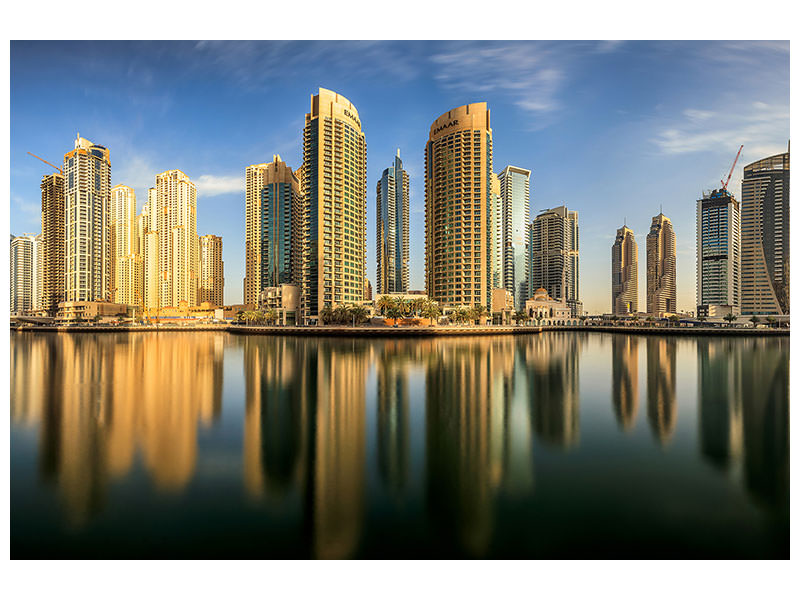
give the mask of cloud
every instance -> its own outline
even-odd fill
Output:
[[[33,202],[27,200],[16,194],[12,194],[12,202],[14,206],[16,214],[20,217],[19,222],[15,225],[36,226],[41,226],[41,205],[40,201]]]
[[[203,175],[193,180],[198,190],[198,195],[205,196],[215,196],[223,194],[241,192],[245,192],[245,179],[244,175],[228,176]]]

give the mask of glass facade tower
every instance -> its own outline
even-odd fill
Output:
[[[399,148],[392,167],[386,168],[377,184],[377,294],[406,293],[409,283],[409,177],[402,164]]]

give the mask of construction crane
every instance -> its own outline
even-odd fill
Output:
[[[725,191],[727,190],[727,186],[729,182],[736,164],[743,148],[743,145],[741,145],[738,151],[732,166],[728,175],[725,181],[721,181],[722,186],[721,190]]]
[[[63,177],[63,173],[62,169],[56,166],[42,158],[30,152],[26,152],[30,155],[36,158],[57,170]]]

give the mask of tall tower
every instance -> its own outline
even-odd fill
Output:
[[[393,165],[383,171],[382,177],[377,183],[376,195],[377,199],[377,294],[407,292],[409,284],[409,175],[403,168],[399,148]]]
[[[490,112],[485,102],[464,105],[446,112],[432,123],[425,151],[426,289],[430,299],[449,306],[491,306],[492,283],[491,178],[493,173],[492,158],[492,131],[490,125]]]
[[[366,144],[357,110],[349,100],[333,91],[320,88],[318,94],[311,97],[311,111],[306,114],[303,136],[303,175],[304,223],[303,276],[302,289],[304,314],[309,317],[317,317],[322,309],[364,300],[365,291],[366,255]]]
[[[72,301],[112,300],[113,262],[111,258],[110,229],[110,195],[111,167],[109,150],[77,135],[73,150],[64,155],[66,256],[65,265],[65,300]]]
[[[715,306],[728,306],[731,311],[738,314],[740,306],[740,213],[738,201],[725,188],[706,193],[697,201],[697,315],[708,316],[716,311],[709,308]]]
[[[647,237],[647,312],[652,315],[660,315],[677,312],[676,291],[676,242],[673,228],[670,220],[661,213],[652,219],[650,231]]]
[[[116,185],[111,190],[111,234],[112,256],[114,263],[113,277],[114,301],[130,305],[140,305],[142,301],[142,288],[143,266],[139,246],[139,236],[137,231],[136,198],[134,190],[127,185]]]
[[[245,259],[245,277],[243,283],[243,303],[255,306],[258,302],[258,295],[261,289],[260,284],[261,280],[260,269],[262,221],[261,196],[264,185],[264,174],[268,166],[267,162],[248,166],[246,170],[246,214]]]
[[[760,160],[744,167],[744,177],[742,181],[741,208],[741,231],[742,255],[741,276],[742,298],[742,314],[765,314],[784,315],[789,314],[789,190],[790,168],[789,151]]]
[[[503,270],[504,241],[503,230],[503,204],[501,196],[501,190],[499,177],[494,172],[490,176],[491,216],[490,214],[491,232],[491,280],[493,289],[500,289],[504,287]]]
[[[197,303],[208,302],[217,307],[223,306],[224,300],[224,264],[222,258],[222,237],[210,234],[200,236],[200,283]]]
[[[64,273],[65,255],[65,233],[64,224],[65,220],[64,201],[64,177],[59,173],[42,176],[41,188],[42,196],[42,213],[41,217],[42,227],[42,308],[49,316],[55,316],[60,302],[64,301],[65,277]]]
[[[178,306],[183,300],[190,306],[196,306],[200,264],[199,253],[199,242],[196,229],[196,187],[181,170],[170,170],[157,175],[155,193],[151,198],[155,200],[155,210],[150,206],[150,214],[156,222],[158,261],[148,262],[148,268],[155,262],[158,266],[158,296],[155,308]]]
[[[11,236],[10,243],[10,309],[12,314],[24,314],[40,308],[41,282],[40,270],[41,266],[41,236],[34,234],[24,234],[20,236]]]
[[[638,312],[638,247],[635,240],[633,231],[625,226],[617,230],[615,242],[612,247],[612,268],[611,279],[612,289],[611,310],[614,315],[625,315]]]
[[[145,308],[159,308],[159,282],[161,275],[159,269],[159,242],[157,216],[157,196],[155,188],[148,188],[148,199],[137,219],[137,233],[139,240],[139,247],[143,265],[142,272],[142,299]]]
[[[533,292],[539,288],[544,288],[552,298],[565,302],[570,308],[572,316],[581,316],[582,306],[579,295],[579,232],[577,211],[569,211],[565,205],[541,212],[530,225],[529,242],[529,297],[533,297]]]
[[[527,263],[530,204],[530,194],[529,190],[531,170],[508,165],[498,176],[500,186],[501,208],[501,242],[503,287],[511,293],[515,300],[517,310],[523,310],[526,300],[530,297],[528,287]]]

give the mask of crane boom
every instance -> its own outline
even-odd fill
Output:
[[[62,169],[56,166],[42,158],[30,152],[26,152],[30,155],[34,157],[47,164],[55,169],[62,175],[63,175],[63,173]]]
[[[738,151],[732,166],[727,177],[725,181],[721,180],[722,186],[722,190],[726,190],[736,164],[743,148],[743,145],[741,145]]]

